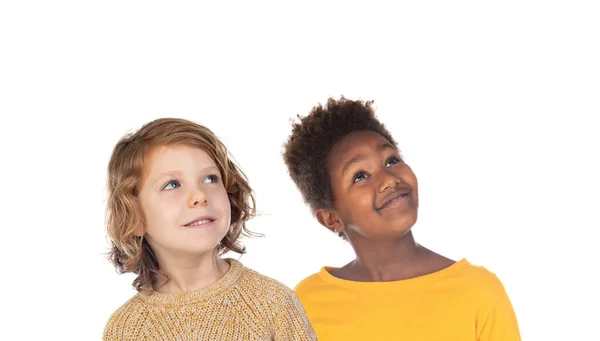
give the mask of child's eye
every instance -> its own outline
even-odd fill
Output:
[[[367,178],[368,176],[367,174],[363,172],[360,172],[356,174],[353,180],[353,183],[355,183],[363,180]]]
[[[163,190],[170,190],[175,189],[181,186],[179,182],[175,180],[171,180],[173,181],[169,181],[163,188]]]
[[[219,179],[219,177],[218,176],[213,174],[206,177],[203,182],[206,183],[218,183]]]
[[[390,167],[395,164],[400,162],[401,161],[398,157],[394,156],[391,156],[386,162],[386,167]]]

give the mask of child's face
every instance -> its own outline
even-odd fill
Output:
[[[360,131],[349,134],[336,143],[330,152],[328,158],[328,163],[332,188],[334,196],[334,209],[350,241],[356,238],[365,238],[369,240],[388,240],[401,237],[412,228],[417,219],[418,199],[418,186],[416,177],[410,167],[403,162],[396,148],[382,136],[372,131]]]
[[[202,149],[183,145],[159,146],[151,151],[144,167],[144,175],[139,200],[144,216],[144,224],[142,232],[159,258],[167,254],[176,255],[195,254],[212,251],[225,236],[230,226],[231,210],[229,200],[221,178],[220,172],[212,158]]]

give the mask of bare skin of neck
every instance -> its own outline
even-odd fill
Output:
[[[333,276],[343,279],[364,282],[381,282],[402,280],[426,275],[446,268],[455,262],[438,254],[416,243],[411,231],[408,231],[405,235],[396,240],[388,241],[370,241],[361,236],[349,236],[349,241],[355,251],[356,259],[342,267],[331,272]]]
[[[154,286],[154,290],[160,293],[177,293],[197,291],[210,285],[216,282],[224,276],[230,268],[230,264],[226,261],[220,258],[216,252],[207,252],[209,253],[192,255],[186,254],[170,255],[162,254],[157,256],[161,271],[169,277],[161,276]]]

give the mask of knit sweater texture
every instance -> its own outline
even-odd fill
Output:
[[[291,289],[277,281],[245,267],[237,260],[227,259],[230,265],[228,272],[218,281],[198,291],[179,293],[160,293],[153,291],[149,293],[138,293],[113,313],[104,330],[103,341],[125,341],[176,340],[180,341],[203,340],[218,341],[223,340],[279,340],[310,341],[317,340],[316,335],[299,300]]]

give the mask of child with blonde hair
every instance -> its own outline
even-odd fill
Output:
[[[245,250],[238,240],[240,235],[249,233],[245,226],[247,221],[254,216],[255,203],[252,191],[243,172],[233,163],[225,146],[208,128],[183,119],[158,119],[145,125],[139,130],[122,138],[115,146],[108,167],[107,233],[111,242],[110,259],[120,273],[133,273],[138,275],[133,284],[138,293],[113,313],[104,330],[103,340],[316,340],[316,336],[302,306],[294,293],[284,285],[243,266],[238,260],[221,257],[229,250],[243,255]]]

